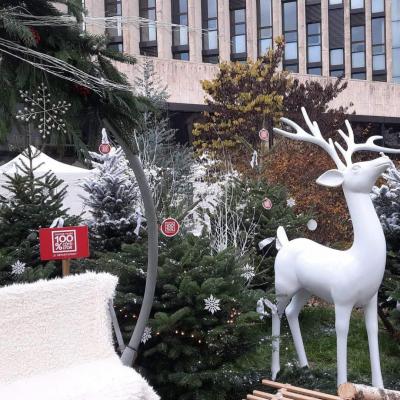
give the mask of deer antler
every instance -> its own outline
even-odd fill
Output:
[[[278,128],[273,128],[273,131],[280,134],[285,137],[291,139],[308,142],[315,144],[324,149],[330,156],[335,163],[338,169],[345,169],[346,165],[342,161],[338,155],[332,140],[330,137],[327,142],[323,137],[318,126],[317,122],[311,122],[311,121],[304,107],[302,107],[301,110],[305,121],[307,125],[310,130],[311,134],[307,132],[297,124],[291,120],[286,118],[281,118],[281,121],[285,124],[292,127],[296,132],[296,133],[289,132]],[[343,132],[343,135],[347,136]]]
[[[344,158],[347,166],[352,165],[352,155],[359,151],[364,151],[383,152],[395,154],[400,154],[400,149],[393,149],[380,146],[373,143],[377,140],[380,140],[384,137],[377,135],[369,137],[365,143],[356,144],[354,140],[354,133],[350,124],[348,120],[346,120],[345,123],[348,132],[348,136],[340,128],[338,131],[340,135],[344,140],[347,146],[347,151],[337,142],[335,142],[335,146],[337,147]]]

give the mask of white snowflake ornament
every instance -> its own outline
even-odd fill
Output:
[[[152,328],[150,327],[145,327],[141,340],[142,343],[145,343],[152,338]]]
[[[216,298],[212,295],[211,294],[208,298],[204,299],[205,305],[204,309],[208,311],[212,314],[213,314],[217,311],[221,310],[219,305],[220,301],[221,300]]]
[[[296,204],[296,202],[294,198],[291,197],[287,199],[287,206],[291,208],[295,206]]]
[[[20,90],[20,96],[22,100],[27,106],[17,112],[16,119],[29,123],[35,121],[40,133],[44,139],[51,134],[54,129],[62,133],[66,134],[66,126],[64,116],[71,106],[71,104],[66,102],[65,100],[52,103],[51,96],[48,91],[48,88],[42,83],[38,88],[36,92],[31,95],[26,91]]]
[[[12,270],[12,274],[15,275],[20,275],[24,273],[25,271],[25,269],[26,263],[20,262],[22,261],[17,260],[14,264],[11,265]]]
[[[254,267],[249,264],[246,264],[242,269],[243,272],[242,273],[240,276],[246,279],[246,281],[250,281],[255,275],[255,271]]]

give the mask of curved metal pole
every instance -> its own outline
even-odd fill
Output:
[[[158,231],[156,213],[152,194],[149,186],[140,160],[137,154],[121,136],[109,121],[103,119],[103,123],[109,131],[111,131],[124,151],[137,181],[143,201],[147,223],[148,243],[148,262],[146,282],[142,305],[134,331],[128,344],[123,351],[121,358],[123,365],[132,366],[136,358],[138,350],[144,330],[149,318],[153,302],[156,284],[158,260]]]

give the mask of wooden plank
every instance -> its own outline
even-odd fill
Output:
[[[265,400],[265,399],[260,397],[249,394],[247,396],[247,400]]]
[[[336,396],[320,392],[302,388],[290,385],[291,384],[284,384],[277,382],[264,379],[263,378],[262,383],[264,385],[280,389],[285,389],[289,392],[302,394],[302,395],[320,399],[325,400],[341,400],[340,396]]]
[[[290,399],[295,400],[312,400],[319,399],[318,397],[314,396],[308,396],[301,394],[289,391],[288,389],[284,388],[283,389],[279,389],[279,392],[283,394],[282,395]]]
[[[276,394],[272,394],[256,390],[254,390],[252,394],[260,397],[264,399],[274,399],[276,396]]]

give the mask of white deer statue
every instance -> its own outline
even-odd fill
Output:
[[[384,274],[386,258],[386,243],[382,228],[370,197],[371,190],[376,180],[391,164],[390,158],[383,155],[375,160],[352,163],[352,155],[359,151],[366,151],[400,153],[400,151],[379,146],[374,143],[380,136],[372,136],[364,143],[356,145],[351,125],[346,121],[348,136],[342,130],[338,130],[346,145],[346,150],[337,142],[324,139],[316,122],[312,123],[303,107],[302,112],[310,133],[288,118],[281,118],[282,122],[294,129],[294,133],[274,127],[275,132],[287,138],[316,144],[325,150],[333,160],[337,167],[322,174],[317,180],[318,184],[329,187],[342,186],[353,224],[354,242],[348,250],[341,251],[330,248],[304,238],[289,241],[283,228],[279,227],[277,233],[277,246],[279,250],[275,263],[275,285],[277,304],[272,316],[273,351],[272,356],[272,378],[275,379],[280,368],[279,353],[280,318],[285,311],[301,366],[308,366],[298,319],[299,313],[311,295],[315,295],[335,305],[335,326],[337,338],[337,385],[347,382],[347,339],[351,314],[353,307],[363,307],[368,338],[372,375],[372,384],[382,389],[383,385],[380,365],[378,340],[377,293]],[[343,157],[342,162],[337,149]]]

